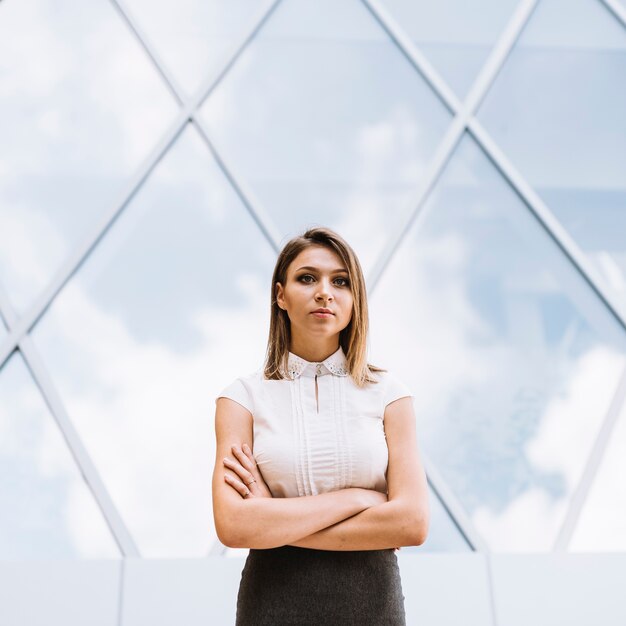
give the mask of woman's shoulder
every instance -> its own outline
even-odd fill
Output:
[[[234,400],[252,412],[254,404],[254,389],[255,383],[262,379],[264,369],[260,368],[250,373],[240,375],[233,379],[220,391],[215,400],[221,397],[225,397]]]
[[[414,395],[410,387],[405,381],[404,377],[398,375],[393,371],[386,369],[377,368],[371,371],[372,377],[376,382],[366,386],[371,390],[383,396],[383,400],[384,406],[397,399],[408,396],[414,397]]]

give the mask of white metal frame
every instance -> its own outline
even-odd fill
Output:
[[[192,97],[185,101],[180,87],[154,47],[122,0],[109,0],[143,48],[180,108],[179,114],[106,212],[93,226],[26,313],[19,318],[0,285],[0,312],[8,329],[8,335],[0,345],[0,368],[14,351],[19,349],[95,498],[123,556],[140,556],[136,546],[79,437],[29,334],[50,304],[112,225],[189,122],[193,124],[259,229],[275,251],[280,249],[280,233],[251,190],[209,135],[199,115],[199,108],[224,77],[278,5],[281,0],[266,0],[242,38],[224,56],[218,70],[210,75]],[[506,157],[475,116],[479,105],[507,59],[539,0],[521,0],[462,103],[379,0],[362,0],[364,5],[388,34],[398,49],[424,78],[454,116],[436,151],[414,196],[411,209],[394,231],[388,243],[368,276],[368,287],[373,291],[394,253],[408,232],[424,222],[426,201],[465,132],[469,133],[520,197],[525,205],[593,290],[622,327],[626,330],[626,318],[583,253],[532,188]],[[566,549],[626,396],[626,370],[610,407],[605,417],[555,545],[556,550]],[[469,545],[475,550],[488,551],[487,544],[474,527],[469,517],[428,457],[424,461],[429,482]],[[626,9],[616,0],[598,0],[622,25],[626,27]],[[211,552],[223,551],[220,543]]]

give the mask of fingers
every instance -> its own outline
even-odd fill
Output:
[[[249,447],[244,443],[244,452],[240,447],[236,445],[231,446],[231,450],[233,454],[241,464],[244,468],[251,472],[255,469],[255,462]],[[245,450],[249,450],[249,454]]]
[[[239,493],[244,498],[250,495],[250,490],[243,483],[229,475],[230,474],[225,474],[224,477],[225,481]]]
[[[223,464],[229,469],[236,473],[236,474],[246,486],[254,482],[255,478],[248,470],[244,468],[238,463],[233,461],[226,456],[223,460]]]
[[[249,487],[254,484],[257,478],[257,470],[256,465],[251,458],[252,454],[248,446],[244,444],[245,448],[249,453],[244,452],[239,446],[235,445],[231,446],[231,450],[236,460],[234,461],[227,457],[222,460],[225,466],[235,472],[245,485]]]

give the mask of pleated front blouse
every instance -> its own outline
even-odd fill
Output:
[[[372,489],[387,493],[386,475],[388,460],[388,452],[384,430],[384,413],[387,405],[397,399],[413,395],[407,385],[388,371],[373,373],[378,382],[359,388],[349,375],[344,351],[340,348],[322,362],[309,362],[289,351],[287,380],[265,380],[262,368],[251,374],[237,378],[216,397],[229,397],[248,410],[253,416],[253,454],[263,477],[274,497],[291,497],[311,495],[352,487]]]

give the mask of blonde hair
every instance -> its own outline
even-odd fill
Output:
[[[307,229],[303,234],[290,239],[280,252],[273,272],[271,288],[271,306],[270,325],[264,370],[265,379],[284,380],[283,372],[287,372],[287,364],[291,335],[290,321],[287,312],[278,306],[276,295],[276,283],[286,284],[288,267],[301,251],[311,246],[323,246],[334,252],[341,258],[347,269],[350,287],[353,297],[353,309],[350,323],[340,332],[339,343],[346,357],[348,371],[357,386],[362,387],[369,383],[379,382],[371,374],[386,370],[367,363],[367,342],[369,322],[366,289],[363,273],[356,254],[340,235],[325,226]]]

